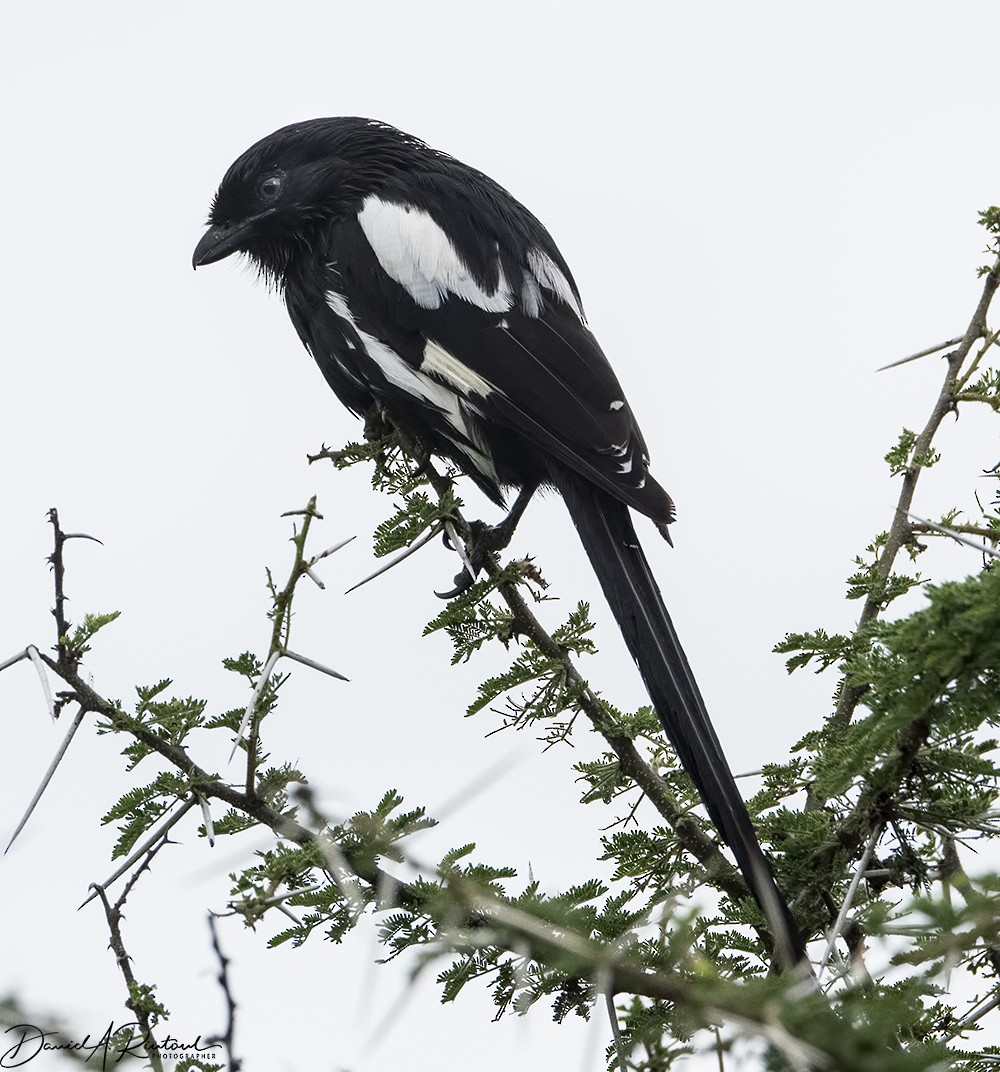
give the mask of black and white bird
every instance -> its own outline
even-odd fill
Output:
[[[553,486],[562,496],[667,734],[770,923],[779,961],[789,966],[805,958],[804,945],[782,894],[777,888],[632,523],[630,508],[649,518],[665,538],[675,514],[671,498],[651,476],[644,438],[612,368],[586,323],[577,286],[553,239],[534,216],[491,178],[389,125],[363,118],[328,118],[289,125],[262,139],[232,164],[215,194],[207,231],[194,252],[195,268],[242,251],[281,290],[296,331],[339,399],[357,415],[380,406],[398,426],[432,451],[452,460],[499,506],[509,488],[519,490],[514,519],[538,486]]]

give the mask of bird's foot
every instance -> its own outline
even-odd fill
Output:
[[[468,536],[464,541],[463,554],[464,568],[454,578],[455,587],[451,591],[434,593],[441,599],[450,600],[464,593],[473,585],[489,556],[497,553],[505,548],[511,540],[515,526],[508,518],[497,526],[490,526],[479,519],[470,523]],[[450,549],[456,549],[447,529],[443,535],[444,544]]]
[[[465,568],[454,578],[455,588],[449,592],[436,594],[443,599],[451,599],[465,592],[475,583],[475,579],[490,555],[495,555],[507,547],[524,512],[538,485],[533,483],[521,487],[514,503],[505,519],[499,525],[491,526],[479,520],[472,522],[461,553]],[[456,550],[447,527],[443,538],[446,546]]]

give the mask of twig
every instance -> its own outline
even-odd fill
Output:
[[[228,973],[229,960],[221,950],[214,914],[208,913],[208,921],[212,938],[212,946],[219,963],[219,971],[217,979],[225,998],[227,1015],[225,1033],[208,1040],[209,1044],[221,1043],[226,1049],[228,1072],[240,1072],[242,1061],[234,1055],[233,1045],[235,1026],[236,1004],[232,994]]]
[[[57,509],[51,508],[48,513],[48,520],[53,525],[54,539],[54,550],[48,561],[53,568],[55,593],[55,604],[52,613],[56,621],[58,661],[60,665],[74,665],[79,662],[79,655],[71,652],[64,642],[69,633],[70,625],[65,612],[66,598],[64,584],[65,573],[64,554],[64,544],[70,540],[77,539],[89,540],[101,544],[100,539],[84,533],[66,533],[61,530]]]
[[[168,832],[195,804],[195,797],[186,801],[155,831],[147,837],[112,874],[104,882],[91,884],[91,890],[106,889],[131,867],[135,862],[148,853],[157,842],[165,839]],[[97,893],[92,893],[79,905],[80,910],[95,897]]]
[[[955,406],[954,388],[960,371],[976,340],[986,334],[986,315],[1000,281],[1000,257],[997,257],[987,276],[978,304],[966,330],[955,350],[947,355],[947,369],[936,400],[926,424],[913,445],[910,464],[904,473],[893,521],[875,567],[877,581],[869,592],[859,617],[855,635],[861,632],[880,615],[884,601],[883,587],[888,581],[897,555],[910,536],[909,514],[918,481],[923,468],[922,459],[927,456],[936,433],[945,417]],[[831,725],[842,727],[848,725],[864,692],[864,687],[844,682],[835,712],[831,717]]]
[[[981,1002],[972,1011],[957,1024],[956,1033],[963,1031],[977,1022],[984,1016],[1000,1005],[1000,993],[995,993],[992,997]]]
[[[57,631],[58,655],[60,664],[70,656],[62,642],[69,632],[69,623],[65,614],[65,602],[64,579],[65,569],[63,555],[63,548],[67,538],[60,527],[57,509],[51,508],[47,514],[54,531],[54,548],[49,560],[54,574],[55,604],[52,613],[56,621]]]
[[[615,1004],[614,996],[606,985],[599,989],[603,994],[612,1032],[612,1036],[615,1049],[616,1063],[620,1072],[627,1072],[627,1064],[625,1049]]]
[[[514,628],[532,641],[544,655],[562,666],[568,688],[579,691],[579,706],[616,754],[621,769],[638,787],[676,835],[686,851],[704,867],[709,880],[725,893],[734,903],[752,896],[743,878],[722,852],[716,840],[709,835],[696,817],[676,804],[666,783],[641,756],[632,739],[608,732],[608,716],[604,705],[589,686],[564,648],[553,639],[538,620],[516,584],[509,581],[500,581],[496,590],[512,612]],[[424,472],[432,488],[440,497],[450,490],[452,483],[427,460],[424,465]],[[451,515],[452,526],[460,536],[469,532],[469,525],[456,508]],[[496,578],[502,571],[492,556],[486,555],[482,568],[490,578]],[[762,928],[756,928],[767,943],[772,939],[768,931]],[[413,447],[400,435],[403,448],[411,452]]]
[[[139,984],[132,970],[130,957],[126,951],[121,933],[122,908],[129,892],[143,871],[147,869],[156,849],[154,849],[127,885],[114,905],[110,904],[103,886],[92,884],[94,895],[99,897],[103,905],[110,932],[109,943],[126,984],[129,996],[125,1004],[135,1015],[142,1031],[142,1043],[153,1072],[163,1072],[163,1065],[153,1033],[150,1011],[145,1006],[142,997],[151,993],[151,989]]]
[[[1000,551],[982,544],[978,543],[957,531],[950,528],[938,525],[914,514],[910,513],[909,518],[920,525],[940,534],[947,536],[962,544],[973,548],[983,554],[996,558],[1000,558]],[[1000,532],[995,532],[994,538],[1000,541]]]
[[[45,773],[37,789],[12,835],[4,851],[5,855],[28,821],[54,774],[84,718],[86,712],[82,706],[70,726],[60,746]]]

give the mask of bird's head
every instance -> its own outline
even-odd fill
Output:
[[[318,231],[332,220],[358,210],[364,198],[400,173],[418,167],[421,161],[439,156],[422,142],[386,124],[364,118],[342,117],[307,121],[282,128],[253,145],[231,165],[218,188],[209,213],[209,228],[193,252],[194,268],[218,261],[236,252],[246,253],[267,277],[280,283],[297,256],[309,248]]]

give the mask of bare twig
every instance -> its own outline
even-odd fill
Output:
[[[624,1045],[617,1013],[614,997],[607,985],[598,987],[604,998],[606,1010],[609,1018],[615,1050],[616,1062],[619,1072],[627,1072],[627,1062]]]
[[[994,1009],[1000,1006],[1000,993],[994,993],[991,997],[981,1002],[965,1017],[958,1023],[956,1031],[959,1032],[963,1031],[977,1022]]]
[[[122,909],[129,892],[142,873],[147,869],[157,849],[155,847],[129,882],[114,905],[110,904],[103,886],[92,884],[94,895],[99,897],[103,905],[110,933],[110,945],[121,973],[125,981],[129,995],[125,1004],[135,1015],[142,1031],[142,1043],[153,1072],[163,1072],[163,1065],[153,1031],[152,1016],[143,998],[152,996],[152,988],[145,987],[138,982],[132,970],[130,957],[126,951],[121,933]]]
[[[242,1061],[234,1055],[233,1043],[235,1028],[236,1004],[232,994],[228,973],[229,960],[222,951],[214,916],[209,912],[208,921],[211,933],[213,949],[219,962],[219,972],[217,979],[226,1001],[226,1026],[224,1034],[208,1040],[209,1044],[221,1043],[226,1049],[228,1072],[240,1072]]]

